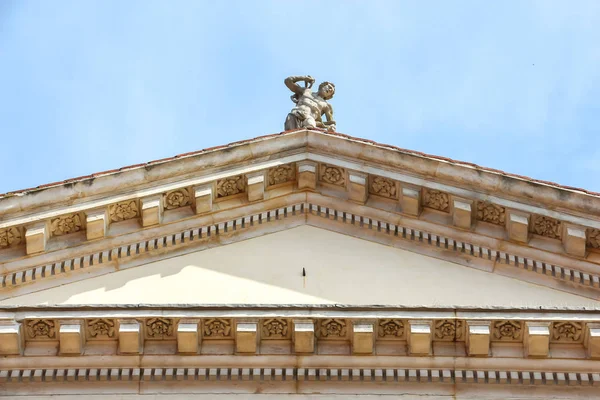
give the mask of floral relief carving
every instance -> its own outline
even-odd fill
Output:
[[[59,217],[51,220],[51,224],[50,224],[52,235],[59,236],[77,232],[83,229],[82,217],[78,214],[74,214],[72,215]]]
[[[398,338],[402,338],[404,335],[404,323],[399,320],[389,319],[379,320],[378,327],[378,336],[384,338],[391,338],[393,337]]]
[[[340,186],[344,186],[346,181],[345,176],[345,170],[342,168],[331,166],[325,165],[321,165],[320,174],[320,179],[324,182],[335,185]]]
[[[321,321],[320,328],[319,332],[320,332],[321,337],[326,337],[331,338],[329,337],[345,338],[347,330],[345,321],[340,319],[327,319]]]
[[[450,341],[457,340],[462,338],[463,334],[462,330],[463,322],[459,320],[440,320],[435,322],[435,338],[439,340]]]
[[[130,201],[122,202],[114,204],[109,207],[109,212],[110,218],[112,222],[117,222],[132,219],[138,217],[139,213],[138,206],[135,200]]]
[[[575,342],[579,341],[582,337],[583,331],[581,323],[573,322],[554,322],[552,329],[552,337],[553,341],[564,342]]]
[[[220,319],[216,318],[214,319],[209,319],[204,321],[204,335],[207,337],[216,338],[220,338],[229,337],[232,331],[231,324],[231,320],[227,319]]]
[[[156,318],[152,318],[146,321],[146,335],[151,338],[154,338],[158,339],[173,336],[174,324],[173,319],[167,318],[162,318],[158,317]]]
[[[486,202],[478,202],[477,207],[477,219],[486,222],[492,223],[498,225],[505,225],[505,208],[501,206],[494,204]]]
[[[105,319],[99,318],[87,322],[87,329],[88,337],[97,339],[104,338],[114,338],[116,333],[115,321],[111,319]]]
[[[535,215],[533,221],[532,227],[532,231],[536,234],[547,237],[556,239],[560,239],[562,235],[561,228],[561,222],[555,219],[548,217],[539,215]]]
[[[163,204],[165,209],[168,210],[174,209],[186,206],[191,204],[191,197],[188,188],[182,188],[167,192],[164,196],[164,200]]]
[[[5,247],[14,246],[20,244],[22,240],[22,236],[21,229],[17,227],[8,227],[10,228],[0,229],[0,247]]]
[[[587,234],[587,245],[591,247],[591,248],[600,249],[600,230],[598,229],[588,229]],[[1,242],[1,235],[0,238],[0,246],[2,245]]]
[[[521,322],[515,321],[496,321],[493,326],[493,337],[498,340],[512,341],[513,340],[521,340],[522,329]]]
[[[217,181],[217,196],[218,198],[235,195],[241,193],[245,192],[245,187],[244,178],[240,175],[223,179]]]
[[[371,180],[371,183],[369,187],[370,193],[384,197],[391,198],[397,198],[397,187],[395,181],[390,179],[378,176],[374,176]]]
[[[274,319],[269,319],[263,322],[262,333],[263,337],[275,339],[279,338],[283,338],[287,337],[288,333],[288,321],[284,319],[272,318]]]
[[[281,165],[274,168],[269,169],[268,174],[268,181],[269,185],[274,185],[281,184],[286,182],[293,181],[295,177],[295,167],[291,164],[287,164],[285,165]]]
[[[26,328],[29,338],[34,339],[56,339],[56,324],[54,321],[45,319],[38,319],[36,320],[27,321]]]
[[[423,206],[442,211],[447,212],[449,211],[449,198],[448,194],[437,190],[428,189],[424,189],[423,200]]]

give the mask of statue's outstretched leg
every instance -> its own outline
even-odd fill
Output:
[[[284,126],[285,131],[297,129],[300,127],[299,122],[296,116],[291,113],[289,113],[286,118]]]

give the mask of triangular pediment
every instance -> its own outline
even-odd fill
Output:
[[[600,302],[533,284],[471,268],[447,261],[307,225],[302,225],[279,232],[165,259],[128,269],[5,300],[2,304],[34,305],[39,304],[306,304],[389,305],[435,307],[447,306],[468,307],[533,307],[542,305],[546,307],[599,307]]]
[[[461,299],[474,306],[477,298],[486,296],[501,305],[504,297],[529,299],[533,305],[547,300],[528,295],[545,286],[548,293],[568,292],[565,298],[600,299],[600,223],[595,216],[600,208],[600,196],[450,160],[416,153],[345,136],[306,129],[242,142],[61,183],[0,196],[0,266],[2,285],[0,300],[46,302],[44,295],[62,302],[103,303],[121,298],[138,303],[208,302],[405,304],[413,298],[416,305],[463,304]],[[316,255],[312,248],[320,248],[308,234],[292,250],[278,251],[284,243],[271,243],[307,229],[331,235],[323,240],[329,251]],[[505,281],[515,285],[510,295],[476,286],[484,292],[470,296],[468,280],[487,279],[491,288]],[[280,283],[296,270],[306,257],[306,289]],[[313,279],[313,265],[321,265],[328,276],[323,282]],[[354,280],[360,281],[363,273],[369,289],[356,293]],[[190,288],[191,282],[211,282],[196,293]],[[259,263],[245,265],[257,256],[270,268],[266,274]],[[386,291],[376,290],[379,277],[386,282]],[[354,242],[369,248],[354,255]],[[150,286],[153,300],[142,296]],[[424,269],[419,265],[435,265],[435,269]],[[225,260],[219,266],[216,253]],[[399,288],[392,294],[391,282]],[[269,275],[259,279],[254,273]]]

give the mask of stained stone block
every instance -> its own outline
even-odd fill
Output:
[[[585,339],[585,346],[588,358],[600,359],[600,323],[587,323],[587,329]]]
[[[188,320],[184,320],[179,322],[177,329],[177,347],[179,353],[194,353],[194,354],[198,352],[200,336],[198,330],[198,321]]]
[[[122,353],[136,354],[141,352],[142,344],[142,340],[141,327],[139,322],[135,321],[122,321],[119,326],[119,352]]]
[[[431,351],[432,332],[431,331],[431,321],[411,320],[409,324],[408,340],[409,352],[412,355],[429,355]]]
[[[106,208],[97,209],[86,211],[86,235],[88,240],[91,240],[105,237],[107,231],[108,225],[108,216]]]
[[[506,219],[506,228],[508,233],[509,239],[523,243],[527,243],[529,238],[529,229],[530,215],[526,213],[519,212],[512,210],[508,210],[508,216]]]
[[[363,204],[366,202],[368,194],[367,181],[368,175],[366,174],[354,171],[349,171],[349,183],[348,187],[349,191],[349,199],[358,203]]]
[[[245,322],[243,323],[236,323],[236,335],[235,339],[236,347],[236,352],[241,353],[256,353],[257,347],[258,333],[257,322]]]
[[[452,216],[454,225],[460,228],[466,229],[470,229],[474,218],[474,205],[473,201],[461,199],[453,199],[453,206],[452,208],[453,212]]]
[[[264,200],[265,184],[265,171],[260,171],[255,173],[247,174],[247,187],[248,201],[252,202],[253,201]]]
[[[317,163],[313,161],[304,160],[297,163],[298,173],[298,188],[301,189],[307,188],[312,190],[316,189],[317,175]]]
[[[547,357],[549,352],[550,334],[550,323],[542,322],[526,322],[526,327],[524,337],[524,352],[526,357]]]
[[[467,321],[467,325],[468,329],[467,334],[467,351],[470,356],[488,356],[490,347],[490,331],[491,321]]]
[[[76,321],[66,321],[60,323],[59,332],[59,351],[61,355],[78,355],[82,354],[85,341],[85,337],[83,329],[80,322]]]
[[[293,335],[294,349],[296,353],[313,353],[315,346],[315,336],[314,325],[313,321],[309,320],[296,320],[292,322],[294,328]]]
[[[586,228],[580,226],[565,224],[564,227],[563,236],[562,234],[564,248],[567,253],[575,256],[584,257],[586,253]]]
[[[15,322],[7,321],[0,323],[0,355],[17,355],[21,354],[23,347],[23,338],[21,333],[20,324]]]
[[[373,323],[358,323],[352,325],[353,332],[352,343],[352,347],[353,353],[358,354],[372,354],[374,345],[374,327]]]
[[[209,212],[212,210],[213,196],[213,188],[211,184],[203,185],[194,188],[195,204],[195,210],[196,214],[201,214]]]
[[[402,212],[411,215],[416,216],[420,215],[421,211],[421,190],[418,188],[403,186],[401,192],[400,204]]]
[[[46,247],[46,243],[48,238],[48,230],[46,222],[40,222],[26,227],[25,237],[26,243],[26,254],[33,254],[45,251]]]
[[[140,200],[141,204],[142,224],[144,227],[156,225],[162,223],[163,207],[163,202],[162,195],[157,195],[144,198]]]

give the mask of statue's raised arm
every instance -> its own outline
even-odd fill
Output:
[[[315,80],[309,75],[304,76],[291,76],[285,79],[284,82],[287,87],[298,96],[302,95],[306,89],[310,89],[314,83]],[[301,82],[304,81],[305,83],[304,88],[297,84],[297,82]]]
[[[326,81],[320,84],[317,92],[312,92],[311,89],[315,81],[310,75],[305,76],[291,76],[285,79],[284,83],[294,94],[291,98],[296,105],[287,116],[285,123],[285,130],[290,130],[302,128],[325,128],[331,131],[335,130],[335,121],[333,121],[333,109],[326,101],[332,98],[335,92],[335,84]],[[304,87],[300,86],[297,82],[305,82]],[[322,121],[322,115],[325,115],[325,122]]]

